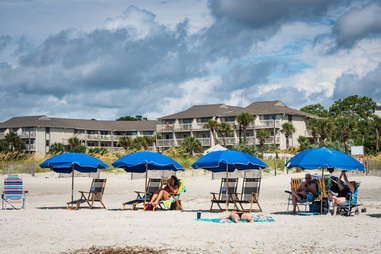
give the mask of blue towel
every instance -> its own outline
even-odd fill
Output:
[[[234,223],[234,221],[230,219],[204,219],[200,218],[202,219],[194,219],[197,221],[211,222],[218,223]],[[268,216],[258,215],[254,215],[254,222],[270,222],[275,221],[272,217]],[[241,223],[248,223],[248,221],[244,220],[240,220]]]

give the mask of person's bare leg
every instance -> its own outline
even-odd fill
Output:
[[[153,204],[158,196],[158,193],[157,193],[153,194],[153,195],[150,201],[149,200],[149,204]]]
[[[254,218],[253,218],[252,214],[244,213],[243,215],[242,213],[241,219],[247,221],[249,222],[247,223],[250,223],[254,222]]]
[[[239,216],[236,212],[232,212],[230,218],[231,216],[231,218],[235,223],[239,223],[240,221],[239,222],[240,218]]]
[[[293,212],[292,210],[291,214],[296,214],[296,211],[297,201],[299,201],[299,198],[295,191],[292,191],[292,198]]]
[[[336,216],[337,212],[337,204],[341,202],[345,202],[343,201],[347,200],[343,197],[338,197],[334,196],[332,199],[333,208],[333,212],[332,216]]]
[[[152,204],[155,206],[157,206],[160,200],[168,200],[169,198],[169,193],[167,191],[163,190],[161,190],[158,195],[155,202]]]

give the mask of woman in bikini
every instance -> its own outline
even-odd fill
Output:
[[[339,189],[338,196],[332,196],[333,214],[331,215],[336,216],[337,210],[337,204],[345,201],[348,200],[349,193],[355,193],[356,190],[359,184],[354,181],[349,181],[346,175],[344,170],[343,170],[340,175],[339,179],[337,183]],[[341,182],[341,178],[343,177],[345,182],[347,186],[347,189]]]
[[[164,188],[163,188],[158,192],[154,194],[153,195],[148,205],[153,205],[151,206],[156,207],[162,199],[163,200],[169,200],[171,194],[176,194],[178,191],[179,185],[179,181],[177,177],[173,175],[172,175],[170,179],[167,183]]]

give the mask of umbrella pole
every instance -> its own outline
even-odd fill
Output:
[[[146,163],[145,178],[145,187],[144,202],[144,208],[146,204],[147,185],[147,181],[148,167],[148,163]]]
[[[225,187],[227,196],[226,199],[226,212],[228,212],[229,205],[229,201],[230,197],[228,190],[228,164],[226,164],[226,176]]]
[[[74,185],[74,163],[72,166],[72,185],[71,200],[71,206],[73,209],[73,199]]]
[[[324,190],[320,190],[320,194],[321,198],[320,196],[321,201],[320,204],[321,202],[320,206],[321,205],[320,209],[321,215],[323,212],[323,198]],[[322,181],[321,179],[322,183],[322,187],[324,188],[325,187],[324,184],[324,168],[322,168]]]

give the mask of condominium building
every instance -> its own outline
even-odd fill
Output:
[[[202,105],[193,106],[186,110],[163,117],[158,120],[128,121],[112,121],[57,118],[45,116],[32,116],[14,117],[0,124],[0,140],[5,138],[6,133],[14,132],[22,138],[26,145],[27,151],[42,155],[46,154],[52,144],[57,143],[68,145],[68,140],[73,137],[77,137],[83,145],[89,148],[105,148],[110,151],[119,150],[118,141],[124,135],[133,139],[138,136],[157,136],[155,147],[162,151],[168,148],[180,146],[184,139],[189,136],[193,136],[200,141],[203,147],[209,147],[219,143],[228,147],[239,143],[239,125],[236,117],[243,112],[248,112],[254,116],[254,121],[247,126],[246,137],[242,137],[249,144],[258,145],[260,141],[256,137],[257,130],[262,129],[268,130],[270,137],[265,140],[265,144],[273,144],[282,149],[286,148],[286,137],[281,133],[282,123],[291,122],[296,132],[289,137],[289,146],[298,146],[297,140],[299,136],[308,136],[306,121],[316,116],[285,106],[281,101],[266,101],[264,102],[255,102],[245,107],[230,106],[222,104]],[[232,131],[229,136],[223,137],[217,132],[214,137],[211,131],[205,125],[211,119],[230,124]]]
[[[237,120],[237,116],[243,112],[247,112],[253,115],[254,121],[247,126],[246,137],[243,137],[248,144],[259,145],[260,142],[256,135],[257,130],[262,129],[268,130],[270,137],[265,140],[265,144],[273,144],[282,149],[286,149],[286,137],[281,132],[283,122],[289,122],[294,126],[295,132],[289,138],[289,146],[298,146],[298,136],[308,136],[306,125],[307,120],[316,116],[301,111],[290,108],[279,101],[266,101],[264,102],[255,102],[245,107],[230,106],[222,104],[204,105],[193,106],[186,110],[160,118],[161,123],[157,125],[156,130],[158,135],[157,146],[161,149],[172,147],[180,146],[184,139],[189,136],[193,136],[201,142],[202,146],[209,147],[219,143],[229,147],[239,143],[239,135],[240,129]],[[215,120],[220,123],[223,122],[230,124],[232,130],[231,135],[225,138],[218,134],[218,132],[213,135],[212,131],[204,125],[211,119]]]
[[[14,132],[20,136],[26,145],[27,151],[36,153],[38,155],[45,155],[49,150],[50,145],[58,142],[68,146],[68,140],[73,137],[77,137],[83,145],[89,148],[105,148],[110,151],[115,151],[119,149],[118,142],[119,138],[123,136],[127,136],[133,139],[138,136],[152,136],[156,133],[154,131],[158,121],[143,120],[144,121],[114,121],[92,120],[57,118],[53,118],[45,116],[26,116],[22,117],[14,117],[0,124],[0,140],[5,138],[5,135],[10,132]]]

